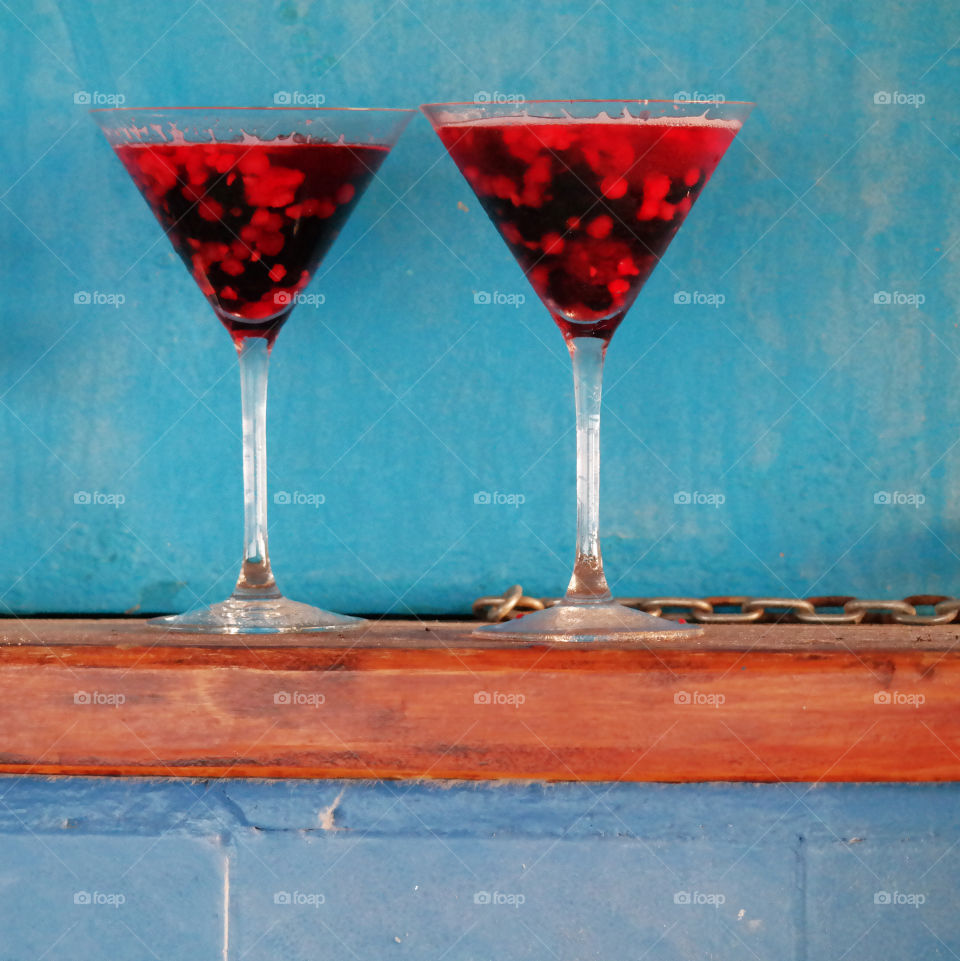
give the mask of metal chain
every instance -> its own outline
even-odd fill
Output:
[[[702,624],[737,624],[778,622],[811,624],[854,625],[864,623],[893,623],[909,625],[931,625],[952,623],[960,613],[960,599],[941,595],[913,595],[903,599],[860,599],[850,596],[817,596],[805,598],[727,596],[702,597],[661,597],[657,598],[625,597],[616,599],[622,604],[654,615],[676,620],[683,619]],[[474,617],[493,622],[501,621],[558,604],[561,598],[536,598],[524,595],[520,585],[513,585],[503,595],[479,597],[473,604]],[[932,608],[932,614],[918,613],[918,608]]]

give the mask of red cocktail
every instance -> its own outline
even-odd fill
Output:
[[[239,358],[242,406],[244,494],[244,553],[238,582],[227,601],[151,621],[153,625],[177,631],[230,634],[333,630],[357,626],[361,620],[285,599],[275,583],[268,552],[266,494],[266,396],[269,355],[278,332],[359,199],[411,117],[410,110],[314,108],[122,108],[92,113],[193,277],[233,339]]]
[[[597,336],[609,338],[663,254],[740,127],[737,123],[696,117],[593,119],[570,119],[564,122],[518,117],[439,122],[436,131],[566,337]]]
[[[305,287],[370,180],[388,153],[387,147],[302,141],[298,142],[149,144],[145,143],[119,144],[114,148],[190,272],[235,340],[250,336],[267,337],[272,343],[295,301],[295,295]]]
[[[645,645],[650,639],[686,628],[615,603],[604,574],[599,539],[599,423],[603,363],[608,342],[684,220],[753,106],[749,104],[697,104],[663,101],[542,101],[517,104],[438,104],[421,107],[565,337],[573,363],[577,427],[577,542],[574,569],[566,595],[557,605],[504,624],[479,629],[527,639]]]

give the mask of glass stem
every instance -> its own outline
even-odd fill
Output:
[[[237,599],[280,598],[271,569],[268,550],[267,519],[266,429],[266,405],[270,346],[266,338],[246,336],[238,349],[241,384],[244,498],[244,549],[242,567],[233,595]]]
[[[568,343],[573,363],[577,440],[577,544],[574,571],[564,599],[565,604],[603,603],[613,600],[604,575],[599,537],[600,418],[603,366],[607,343],[603,338],[581,337],[571,339]]]

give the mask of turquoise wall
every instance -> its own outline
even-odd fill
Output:
[[[639,4],[624,0],[456,3],[420,0],[348,3],[187,1],[156,3],[9,0],[0,7],[1,84],[0,213],[4,346],[0,359],[0,604],[5,611],[157,611],[220,599],[230,588],[240,551],[241,498],[238,375],[230,343],[79,101],[122,96],[127,104],[270,104],[278,92],[323,96],[327,105],[408,105],[494,93],[541,97],[669,97],[682,93],[756,99],[758,107],[612,345],[605,401],[602,533],[611,582],[616,593],[895,593],[960,591],[960,513],[953,489],[958,467],[957,182],[960,142],[955,105],[960,9],[953,4],[782,2]],[[572,554],[574,495],[572,393],[563,340],[532,295],[522,307],[474,305],[474,291],[528,292],[523,277],[423,117],[417,117],[363,200],[313,288],[325,304],[297,309],[274,351],[270,408],[271,491],[325,495],[323,506],[271,504],[271,550],[282,588],[292,596],[348,611],[466,611],[473,597],[520,580],[529,593],[557,593],[565,586]],[[521,507],[475,504],[479,491],[524,494]],[[680,491],[724,495],[721,506],[674,503]],[[120,306],[74,303],[78,292],[123,295]],[[675,303],[681,292],[723,295],[721,306]],[[75,503],[80,492],[123,496],[123,505]]]

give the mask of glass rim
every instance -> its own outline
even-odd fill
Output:
[[[515,103],[492,103],[471,101],[455,102],[442,102],[421,104],[421,109],[433,107],[460,107],[469,106],[479,108],[496,106],[521,108],[529,104],[562,104],[566,103],[583,104],[609,103],[614,104],[662,104],[703,106],[707,108],[718,108],[726,105],[755,107],[758,103],[751,101],[728,100],[716,101],[634,98],[629,99],[568,98],[564,99],[545,99],[525,100]]]
[[[91,108],[87,113],[114,113],[126,111],[157,112],[212,111],[296,111],[319,112],[324,111],[347,112],[382,112],[415,113],[418,108],[376,107],[294,106],[275,105],[271,106],[204,106],[124,106]]]

